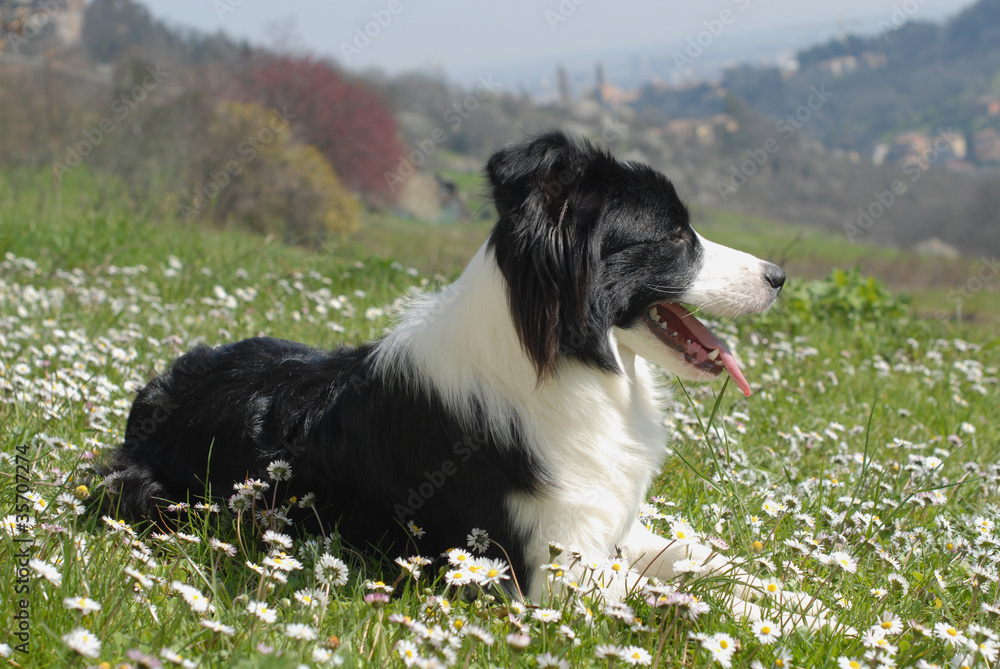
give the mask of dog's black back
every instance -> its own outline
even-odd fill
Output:
[[[431,391],[404,388],[377,378],[366,360],[372,345],[326,351],[275,338],[255,338],[215,348],[199,347],[182,356],[138,393],[128,418],[126,442],[116,453],[110,469],[118,473],[121,510],[129,519],[158,518],[164,506],[177,501],[211,499],[224,506],[236,483],[251,478],[268,480],[266,468],[274,460],[285,460],[293,466],[293,479],[276,490],[279,505],[288,497],[316,493],[318,514],[327,527],[336,527],[345,541],[361,549],[409,551],[435,556],[452,547],[465,547],[467,531],[475,527],[487,530],[493,539],[508,547],[519,543],[501,504],[484,504],[482,500],[502,500],[510,491],[534,489],[538,473],[526,460],[527,448],[503,448],[484,426],[459,425]],[[308,526],[315,516],[310,510],[292,516]],[[418,541],[405,526],[411,519],[424,536]],[[515,573],[522,566],[513,554]],[[271,490],[263,498],[269,507]]]

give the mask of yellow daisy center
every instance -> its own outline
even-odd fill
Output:
[[[956,637],[958,633],[956,629],[954,628],[948,628],[947,630],[947,634],[953,637]]]
[[[777,589],[778,589],[776,584],[771,583],[766,586],[767,591],[773,593],[777,591]]]
[[[720,640],[720,646],[723,650],[724,649],[728,648],[728,643],[723,639],[724,640]]]
[[[763,626],[761,629],[761,633],[766,634],[770,634],[772,629],[768,626]]]
[[[881,627],[884,629],[891,629],[892,625],[892,622],[888,620],[881,622]]]

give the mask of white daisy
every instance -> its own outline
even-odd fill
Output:
[[[298,623],[292,623],[285,626],[285,635],[291,639],[308,641],[317,639],[317,633],[311,626]]]
[[[63,640],[70,649],[85,657],[94,659],[99,657],[101,648],[101,641],[93,634],[84,628],[77,628],[62,636]]]
[[[101,610],[101,605],[97,602],[87,597],[68,597],[63,599],[63,603],[66,608],[71,609],[79,610],[85,613],[95,612]]]

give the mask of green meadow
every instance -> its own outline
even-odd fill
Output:
[[[654,666],[663,667],[996,667],[999,654],[1000,471],[998,303],[994,276],[962,299],[962,320],[955,320],[955,290],[980,272],[980,260],[946,261],[848,242],[843,236],[696,208],[694,222],[709,237],[785,263],[791,278],[777,306],[765,315],[719,323],[755,391],[749,399],[726,385],[678,385],[666,413],[670,452],[641,517],[661,533],[683,525],[777,589],[809,593],[855,635],[840,627],[783,631],[726,615],[727,578],[686,575],[612,605],[593,584],[618,563],[595,563],[588,583],[562,582],[575,556],[555,549],[546,571],[556,593],[540,602],[506,598],[484,579],[464,578],[402,555],[373,560],[342,546],[335,535],[303,537],[270,516],[204,504],[178,509],[179,529],[170,535],[128,525],[114,515],[108,489],[93,467],[122,441],[133,392],[178,355],[198,343],[219,344],[263,333],[329,348],[373,339],[389,328],[407,293],[431,290],[454,277],[490,231],[487,223],[440,226],[370,214],[361,232],[307,249],[236,229],[207,229],[177,224],[164,202],[137,206],[117,182],[99,180],[80,167],[54,191],[47,174],[0,173],[0,565],[0,661],[23,667],[156,666],[250,667],[405,666],[516,667]],[[481,567],[472,541],[451,559]],[[278,510],[303,501],[273,499],[264,491],[261,503]],[[766,590],[757,600],[775,622],[780,615]]]

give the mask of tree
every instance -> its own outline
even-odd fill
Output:
[[[373,203],[383,203],[392,199],[392,192],[383,174],[393,170],[404,150],[397,137],[397,126],[391,110],[367,85],[352,80],[326,63],[310,58],[283,57],[257,65],[252,69],[247,86],[249,97],[265,107],[277,109],[291,118],[296,132],[304,142],[316,147],[330,163],[346,184]]]
[[[133,50],[142,52],[148,57],[154,49],[162,49],[168,38],[163,28],[154,21],[147,8],[130,0],[95,0],[86,8],[82,37],[84,43],[92,58],[99,62],[113,62],[126,53]]]

